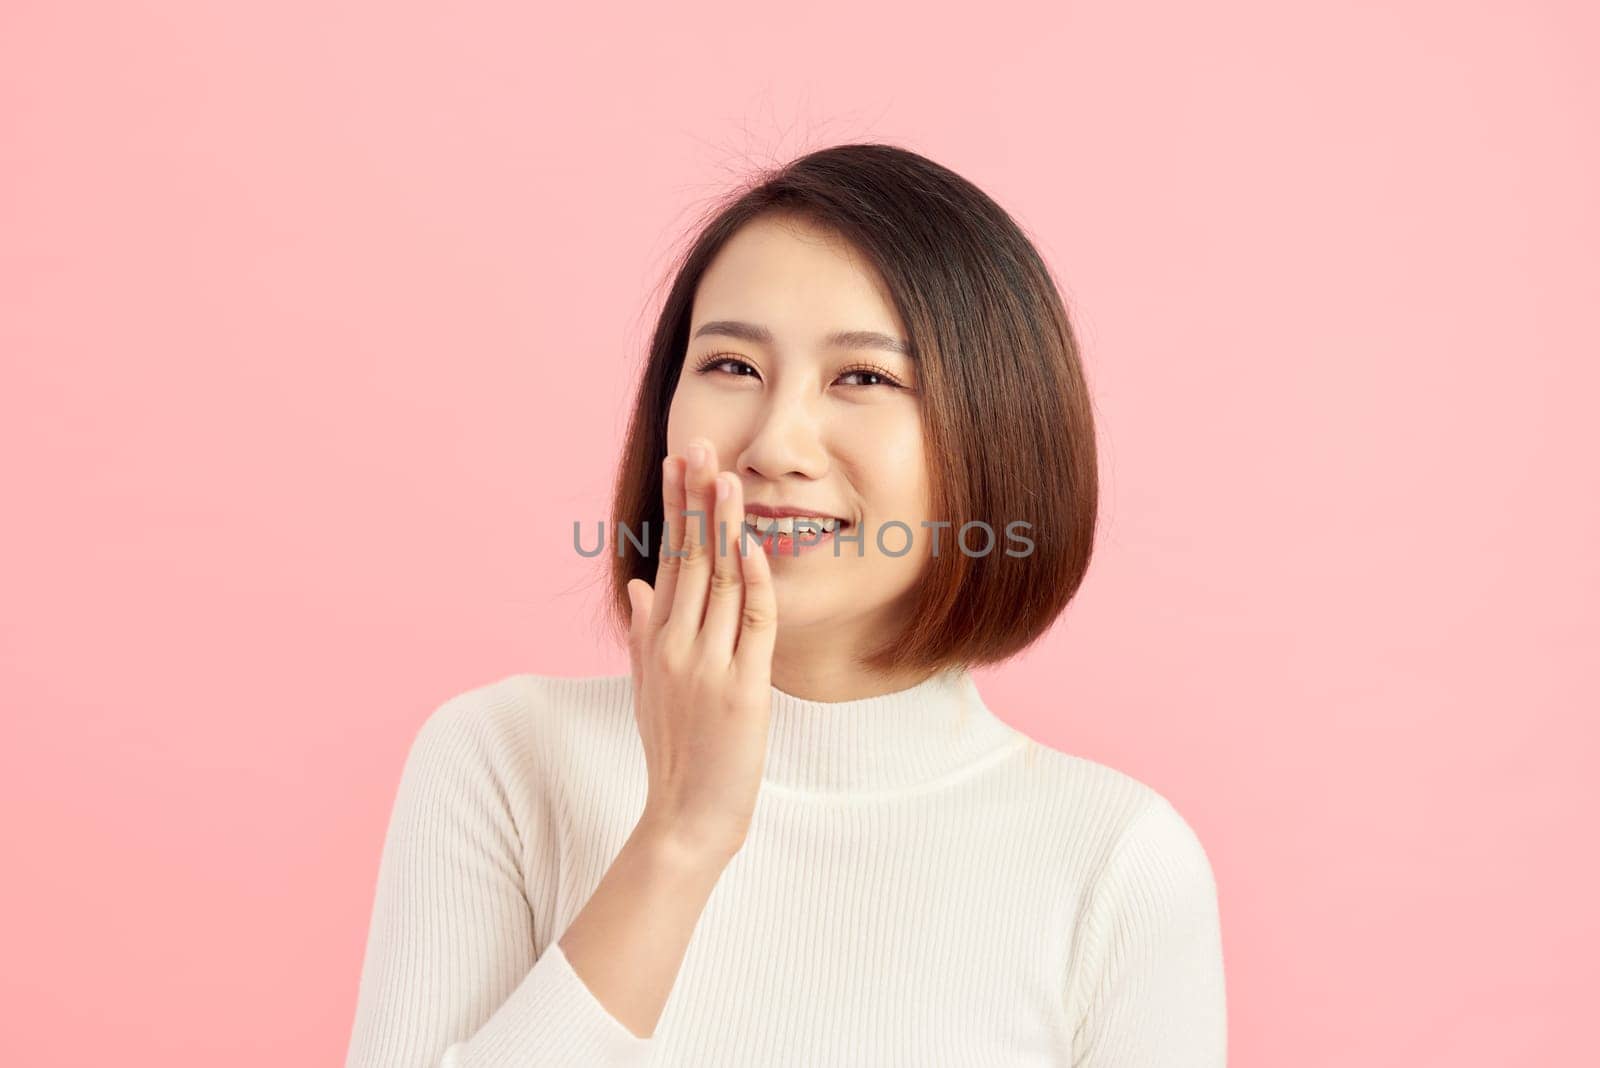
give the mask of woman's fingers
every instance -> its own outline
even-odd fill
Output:
[[[740,538],[737,543],[740,553],[743,600],[733,666],[737,675],[763,691],[769,682],[777,629],[777,606],[768,557],[762,540]]]
[[[702,623],[711,568],[710,554],[715,548],[715,533],[711,521],[712,488],[717,469],[715,451],[708,443],[698,439],[688,446],[689,459],[687,475],[683,487],[684,505],[682,545],[683,556],[677,563],[677,578],[670,611],[664,630],[678,648],[686,650],[694,643]]]
[[[708,601],[701,633],[704,656],[718,667],[726,667],[731,663],[736,642],[742,604],[743,582],[737,544],[743,525],[742,489],[738,477],[729,471],[716,475],[714,486],[714,515],[712,543],[713,560]]]
[[[765,550],[742,539],[743,497],[738,475],[726,471],[719,480],[715,448],[701,439],[692,446],[693,461],[685,472],[673,457],[663,467],[663,498],[670,529],[667,546],[679,555],[661,560],[653,594],[641,578],[626,587],[634,617],[629,646],[634,658],[635,718],[644,748],[648,778],[644,819],[653,825],[677,828],[687,841],[699,841],[716,857],[732,856],[747,838],[764,765],[770,714],[770,675],[776,628],[776,608]]]
[[[683,544],[684,464],[678,457],[669,456],[663,461],[662,476],[663,514],[664,520],[661,544],[658,548],[658,560],[652,610],[648,621],[652,629],[660,629],[670,616],[681,562],[679,555]]]

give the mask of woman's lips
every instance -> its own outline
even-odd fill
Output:
[[[832,542],[835,531],[796,530],[793,536],[776,531],[757,530],[746,524],[743,529],[749,535],[758,536],[763,549],[769,556],[789,555],[794,556],[812,552],[819,548]],[[848,522],[841,525],[848,526]]]

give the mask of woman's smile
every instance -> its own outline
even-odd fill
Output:
[[[744,528],[748,535],[757,539],[769,556],[776,557],[809,553],[820,547],[833,544],[840,520],[795,519],[777,519],[746,513]]]

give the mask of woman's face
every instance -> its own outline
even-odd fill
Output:
[[[826,630],[836,640],[897,627],[928,556],[932,531],[923,527],[930,504],[916,360],[891,346],[909,341],[874,269],[833,234],[796,218],[766,216],[746,224],[725,244],[701,280],[693,305],[685,360],[668,416],[668,450],[682,456],[691,439],[703,438],[713,446],[718,467],[740,477],[745,503],[800,508],[807,514],[849,520],[845,533],[862,543],[836,538],[796,555],[787,541],[770,554],[781,634]],[[877,540],[881,525],[896,519],[910,530],[890,526]],[[941,532],[940,550],[951,544],[948,528]],[[727,532],[730,548],[739,532]]]

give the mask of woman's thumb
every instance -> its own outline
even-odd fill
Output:
[[[639,579],[632,579],[625,585],[630,604],[630,629],[643,619],[647,619],[653,599],[653,592],[647,583]]]

